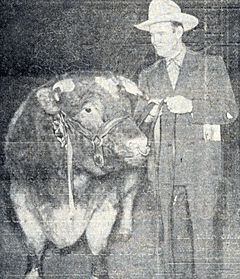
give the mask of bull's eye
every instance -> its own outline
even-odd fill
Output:
[[[89,113],[91,112],[91,108],[85,108],[85,110],[88,114]]]

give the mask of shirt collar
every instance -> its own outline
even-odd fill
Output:
[[[185,44],[182,44],[182,47],[180,51],[175,57],[170,58],[166,58],[165,57],[167,68],[169,64],[173,61],[180,67],[181,67],[186,53],[186,48]]]

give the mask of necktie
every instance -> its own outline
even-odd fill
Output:
[[[180,66],[177,60],[175,59],[170,59],[167,64],[167,69],[168,73],[173,89],[174,91],[175,89],[175,88],[177,81],[180,69]]]

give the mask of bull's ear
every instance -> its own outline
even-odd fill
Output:
[[[70,79],[64,79],[59,81],[54,84],[52,88],[42,88],[37,91],[37,97],[41,105],[45,111],[49,114],[56,114],[60,110],[57,104],[60,100],[61,94],[65,92],[71,92],[75,89],[75,85],[72,79],[68,78]]]
[[[131,80],[126,78],[122,76],[120,76],[116,77],[120,80],[120,85],[123,86],[127,93],[132,94],[136,96],[143,96],[143,94],[136,84],[132,81]]]
[[[55,93],[51,88],[42,88],[38,90],[36,95],[37,95],[38,100],[43,109],[49,114],[54,114],[58,113],[60,109],[59,108],[57,104],[57,101],[59,101],[59,97],[56,91]]]

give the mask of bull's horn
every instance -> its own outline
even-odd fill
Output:
[[[70,92],[74,90],[75,89],[75,85],[72,79],[63,79],[65,80],[58,81],[58,82],[54,84],[53,89],[53,91],[57,90],[59,87],[60,91],[61,92]],[[56,101],[57,99],[58,98],[59,98],[57,95]]]
[[[117,83],[111,78],[99,77],[95,77],[95,83],[96,83],[107,92],[111,94],[113,97],[118,99],[119,98],[118,94],[118,90]]]

